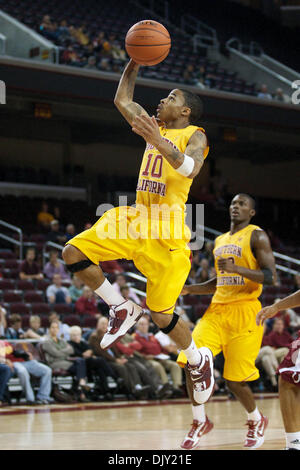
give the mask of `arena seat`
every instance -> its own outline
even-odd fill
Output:
[[[45,314],[49,314],[51,311],[50,305],[44,302],[42,303],[36,303],[32,304],[32,309],[31,307],[32,313],[32,314],[37,315]]]
[[[9,309],[11,314],[15,314],[14,313],[22,315],[30,315],[31,311],[31,304],[26,304],[23,302],[13,302],[15,303],[10,303]]]
[[[43,291],[35,291],[33,290],[29,291],[29,290],[24,293],[24,300],[25,302],[36,303],[42,303],[45,301],[43,293]]]

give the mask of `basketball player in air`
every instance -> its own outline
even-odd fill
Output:
[[[188,369],[193,378],[193,393],[196,402],[204,403],[211,394],[213,386],[213,378],[208,388],[203,378],[202,370],[213,366],[213,358],[211,352],[205,347],[198,351],[187,325],[174,311],[176,301],[183,287],[190,270],[190,250],[187,244],[190,238],[190,233],[184,222],[185,205],[193,179],[199,172],[208,153],[208,144],[204,129],[195,125],[202,113],[202,103],[198,96],[184,90],[174,89],[158,104],[157,117],[150,117],[140,105],[133,101],[133,96],[139,65],[130,59],[121,77],[114,101],[115,105],[131,126],[133,131],[144,138],[146,146],[141,165],[137,187],[136,208],[123,206],[109,210],[99,219],[93,227],[81,233],[69,241],[63,251],[63,258],[69,270],[74,273],[110,306],[110,318],[108,330],[101,342],[101,348],[108,348],[128,331],[144,313],[142,308],[130,300],[126,300],[116,291],[105,277],[98,262],[123,258],[133,261],[138,270],[147,278],[147,302],[154,323],[174,340],[179,349],[183,350],[188,362]]]
[[[273,285],[276,278],[275,262],[268,236],[260,227],[250,224],[251,219],[255,214],[255,201],[249,196],[245,194],[238,194],[232,200],[230,206],[230,231],[216,238],[214,246],[214,253],[216,277],[204,283],[184,286],[182,294],[197,294],[201,295],[214,294],[210,305],[201,319],[197,324],[192,335],[197,347],[205,346],[209,348],[215,356],[222,351],[225,359],[224,368],[224,376],[228,387],[246,410],[248,430],[244,446],[249,449],[256,449],[264,443],[264,432],[269,420],[257,409],[252,391],[246,382],[256,380],[260,375],[255,365],[255,361],[260,349],[263,335],[263,327],[256,324],[256,316],[262,307],[258,299],[262,291],[263,285]],[[191,449],[197,446],[202,435],[210,431],[213,426],[205,414],[204,406],[196,402],[191,394],[192,384],[190,375],[186,373],[188,392],[192,402],[193,425],[181,444],[183,449]],[[182,350],[177,359],[178,365],[185,366],[186,358]]]
[[[286,437],[286,450],[300,450],[300,330],[299,330],[297,339],[291,343],[290,348],[288,353],[281,363],[278,368],[279,378],[279,396],[281,412],[283,420]],[[300,306],[300,289],[298,291],[270,306],[264,308],[258,312],[256,319],[257,325],[264,323],[266,319],[274,317],[279,311]]]

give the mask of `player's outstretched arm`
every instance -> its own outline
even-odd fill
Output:
[[[145,115],[137,116],[133,121],[132,130],[143,138],[147,143],[152,144],[169,163],[174,169],[178,169],[183,163],[186,155],[190,157],[194,160],[193,170],[188,174],[186,176],[192,179],[199,173],[204,161],[204,153],[207,146],[207,139],[205,135],[202,131],[196,131],[190,138],[184,154],[177,150],[168,142],[163,139],[159,131],[159,127],[156,119],[154,116],[150,117]]]
[[[123,73],[119,82],[118,88],[114,99],[114,103],[118,109],[124,117],[129,123],[131,126],[133,121],[136,116],[144,115],[149,116],[143,108],[143,107],[133,101],[134,90],[135,86],[136,79],[140,66],[131,59],[125,68]]]
[[[205,295],[214,294],[216,289],[216,286],[217,278],[215,277],[201,284],[185,285],[182,290],[181,295],[188,295],[186,294],[195,295]]]
[[[233,259],[220,257],[217,262],[220,270],[231,273],[235,273],[240,275],[255,282],[267,285],[274,285],[276,281],[276,272],[275,261],[268,236],[263,230],[256,230],[252,232],[251,243],[251,247],[260,268],[259,270],[253,270],[234,264],[232,260]]]
[[[256,317],[256,321],[257,325],[262,324],[263,324],[266,319],[274,317],[280,310],[284,310],[290,308],[294,308],[300,306],[300,290],[298,290],[298,291],[281,300],[274,304],[264,308],[258,312],[257,316]]]

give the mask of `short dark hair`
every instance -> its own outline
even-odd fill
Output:
[[[251,196],[247,194],[243,193],[240,193],[237,195],[247,198],[250,203],[252,209],[255,209],[256,204],[255,199]]]
[[[181,90],[183,89],[179,90],[181,91],[184,97],[185,101],[185,105],[191,109],[191,113],[189,117],[189,123],[193,125],[197,125],[200,118],[201,118],[203,111],[203,103],[199,96],[187,90]]]

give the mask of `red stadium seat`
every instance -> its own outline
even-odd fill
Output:
[[[64,304],[55,304],[53,308],[54,311],[58,314],[72,314],[73,312],[73,310],[72,305]]]
[[[185,304],[190,305],[195,305],[199,303],[200,302],[199,300],[199,296],[191,295],[186,295],[184,300]]]
[[[85,315],[83,321],[83,327],[90,328],[96,328],[97,323],[98,319],[94,316],[89,316]]]
[[[36,303],[43,303],[45,299],[44,298],[43,291],[26,291],[24,294],[24,300],[25,302]]]
[[[71,314],[69,315],[65,315],[63,319],[64,323],[69,324],[67,325],[72,326],[76,325],[80,326],[81,322],[80,321],[80,317],[77,315]]]
[[[0,250],[0,258],[5,259],[16,259],[16,255],[10,250]]]
[[[12,314],[17,313],[15,314],[26,315],[30,315],[31,311],[31,306],[30,304],[26,304],[22,302],[16,302],[10,304],[10,313]]]
[[[5,290],[13,290],[15,287],[15,281],[11,279],[0,279],[0,290],[4,291]]]
[[[3,293],[3,301],[6,302],[10,303],[13,302],[22,302],[23,300],[22,295],[22,291],[12,290],[14,291],[7,291]]]
[[[19,269],[12,269],[4,268],[2,272],[3,272],[3,277],[7,279],[18,279],[19,275]]]
[[[42,279],[41,280],[37,280],[37,281],[36,285],[38,290],[43,290],[44,292],[51,283],[51,281],[50,280]]]
[[[37,315],[45,314],[49,314],[51,311],[50,305],[44,302],[42,303],[36,303],[32,304],[32,314]]]
[[[17,269],[19,268],[19,264],[17,260],[15,259],[6,259],[4,263],[4,268],[13,269]]]
[[[25,291],[23,290],[34,290],[34,285],[32,281],[28,280],[17,280],[16,283],[17,290],[18,289]]]

